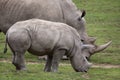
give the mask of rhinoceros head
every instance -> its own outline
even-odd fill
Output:
[[[84,56],[85,54],[86,58],[90,59],[90,56],[94,54],[95,53],[102,51],[108,47],[111,43],[111,41],[103,45],[98,46],[98,45],[95,44],[96,38],[92,37],[89,37],[87,34],[86,29],[85,25],[86,27],[85,23],[86,24],[84,17],[86,14],[85,10],[81,11],[79,12],[81,12],[81,16],[79,16],[76,22],[76,28],[79,34],[80,34],[81,40],[84,45],[83,48],[83,52],[82,52]]]
[[[91,65],[92,64],[88,62],[90,58],[90,56],[97,52],[99,52],[103,50],[111,44],[111,41],[103,45],[97,46],[98,45],[84,44],[82,43],[81,49],[74,50],[77,51],[73,53],[75,54],[71,57],[70,58],[71,63],[73,67],[76,72],[87,72],[87,71]]]
[[[90,64],[87,59],[86,60],[85,56],[80,53],[76,54],[78,53],[75,53],[74,56],[70,57],[70,61],[73,68],[76,72],[87,72],[89,68],[91,66],[91,62]]]
[[[85,14],[86,16],[86,11],[84,10],[77,12],[79,13],[75,19],[73,23],[73,25],[71,22],[71,26],[75,26],[74,27],[78,32],[81,38],[81,41],[86,44],[94,44],[94,43],[96,40],[97,39],[93,37],[89,37],[86,31],[86,22],[84,18]],[[81,14],[80,15],[80,13],[81,13]],[[70,24],[70,23],[69,22],[69,24]]]

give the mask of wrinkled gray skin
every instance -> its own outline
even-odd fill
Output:
[[[8,31],[6,37],[6,43],[8,43],[13,53],[13,63],[16,67],[17,70],[25,70],[24,57],[25,52],[27,51],[35,55],[41,56],[45,55],[49,55],[48,56],[46,64],[44,71],[50,72],[48,71],[56,72],[58,67],[59,62],[63,55],[68,55],[66,56],[70,57],[71,64],[75,71],[80,72],[87,72],[88,68],[90,67],[90,63],[87,60],[83,55],[82,52],[84,52],[84,48],[86,47],[83,43],[82,45],[81,39],[77,31],[73,28],[72,27],[62,23],[53,22],[37,19],[30,19],[32,20],[28,20],[15,23]],[[89,47],[88,45],[87,47]]]
[[[75,28],[78,32],[79,33],[84,44],[92,44],[94,46],[95,38],[91,37],[88,37],[87,33],[86,32],[85,25],[86,23],[84,18],[85,14],[84,10],[82,13],[80,10],[79,11],[73,2],[72,1],[72,0],[41,0],[0,0],[0,29],[2,32],[6,34],[7,31],[15,22],[20,21],[27,20],[32,18],[36,18],[48,20],[57,22],[61,22],[66,23],[71,26]],[[100,49],[97,52],[101,51],[108,47],[109,45],[106,46]],[[93,54],[87,54],[88,58]]]

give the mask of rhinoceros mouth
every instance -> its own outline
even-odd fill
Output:
[[[81,69],[75,69],[76,72],[83,72],[87,73],[88,69],[83,69],[79,68]]]

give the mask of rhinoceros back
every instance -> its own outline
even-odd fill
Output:
[[[27,20],[33,18],[46,19],[44,20],[56,21],[63,22],[62,17],[62,13],[61,8],[59,2],[56,2],[59,0],[51,0],[53,1],[49,0],[1,0],[0,3],[0,29],[2,32],[6,33],[6,32],[12,24],[13,25],[15,22],[20,21]]]

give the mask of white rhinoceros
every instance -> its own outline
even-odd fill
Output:
[[[19,21],[27,20],[33,18],[37,18],[47,20],[58,22],[62,22],[67,24],[73,27],[77,30],[80,35],[82,40],[84,43],[85,44],[93,44],[94,47],[95,38],[89,37],[88,36],[86,32],[85,23],[86,23],[84,18],[85,14],[85,11],[81,12],[82,11],[78,10],[74,3],[73,4],[72,0],[41,0],[0,0],[0,31],[6,34],[7,30],[16,22]],[[103,50],[108,47],[108,43],[104,45],[101,45],[105,47],[100,48],[98,52]],[[90,57],[88,56],[93,54],[88,54],[87,54],[88,59]]]
[[[6,46],[5,46],[7,49],[7,45],[8,43],[11,50],[13,53],[13,62],[12,62],[16,67],[17,70],[25,70],[24,57],[25,52],[27,51],[35,55],[41,56],[46,55],[48,56],[46,64],[44,71],[50,71],[55,72],[57,71],[58,65],[60,60],[63,55],[67,55],[70,58],[71,64],[75,71],[80,72],[87,72],[88,68],[90,67],[90,63],[87,60],[83,55],[84,49],[88,49],[88,50],[92,48],[94,52],[94,48],[91,44],[91,46],[85,45],[81,42],[81,38],[76,30],[70,26],[63,23],[54,22],[37,19],[30,19],[32,20],[21,21],[14,24],[8,31],[6,35]]]

